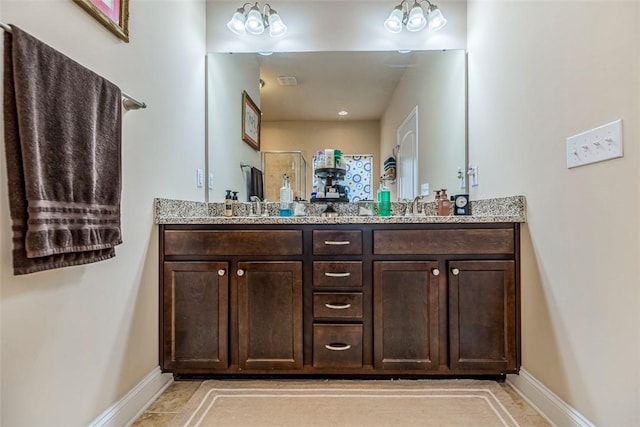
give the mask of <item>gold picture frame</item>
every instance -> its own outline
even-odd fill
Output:
[[[260,150],[261,113],[260,110],[250,97],[246,91],[243,91],[242,98],[242,140],[244,141],[256,150]]]
[[[84,9],[100,23],[119,38],[128,43],[129,41],[129,30],[128,26],[129,18],[129,0],[72,0],[77,4]]]

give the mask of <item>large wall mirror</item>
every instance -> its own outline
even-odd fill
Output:
[[[411,167],[411,185],[402,180],[402,195],[398,181],[388,183],[394,198],[412,198],[424,191],[424,184],[428,184],[431,198],[437,189],[446,188],[450,194],[465,192],[465,183],[459,179],[458,170],[464,171],[466,163],[466,53],[462,50],[386,52],[306,52],[263,55],[248,53],[209,53],[207,60],[207,169],[213,176],[213,187],[208,194],[209,201],[221,201],[227,189],[239,191],[241,201],[246,199],[247,166],[264,169],[264,153],[288,153],[286,162],[297,162],[297,155],[305,160],[295,165],[304,169],[294,190],[301,199],[308,199],[313,181],[312,157],[319,149],[338,148],[346,155],[372,155],[371,192],[374,198],[379,178],[384,172],[383,162],[390,157],[399,157],[397,176],[401,178]],[[241,140],[241,104],[243,91],[247,92],[262,111],[260,153]],[[281,185],[280,171],[263,170],[265,185]],[[265,197],[272,201],[278,198],[265,190]]]

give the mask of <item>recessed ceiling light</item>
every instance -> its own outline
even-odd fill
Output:
[[[341,111],[340,112],[339,110],[338,115],[343,116],[345,116],[349,114],[347,111],[343,110]]]

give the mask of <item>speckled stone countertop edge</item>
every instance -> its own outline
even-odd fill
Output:
[[[398,214],[388,217],[355,215],[347,214],[336,217],[325,217],[314,215],[304,216],[281,217],[276,215],[266,216],[253,216],[243,215],[227,217],[218,214],[210,215],[220,211],[219,207],[220,203],[212,203],[156,198],[154,202],[155,224],[227,224],[232,225],[257,224],[378,224],[445,223],[526,223],[525,205],[525,196],[511,196],[490,199],[471,200],[472,215],[468,216],[457,215],[441,216],[428,214],[433,211],[433,203],[425,203],[422,208],[427,214],[413,215]],[[398,209],[404,208],[400,202]],[[250,204],[240,203],[244,206]]]

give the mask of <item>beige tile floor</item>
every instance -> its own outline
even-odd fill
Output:
[[[146,410],[130,427],[167,427],[171,421],[181,410],[190,398],[198,388],[202,382],[197,380],[191,381],[182,380],[173,382]],[[531,424],[536,427],[548,427],[551,425],[529,405],[512,387],[505,383],[500,384],[519,407],[523,410]]]
[[[201,385],[202,381],[188,381],[182,380],[173,382],[145,411],[132,425],[132,427],[167,427],[171,421],[181,410],[197,389]]]

